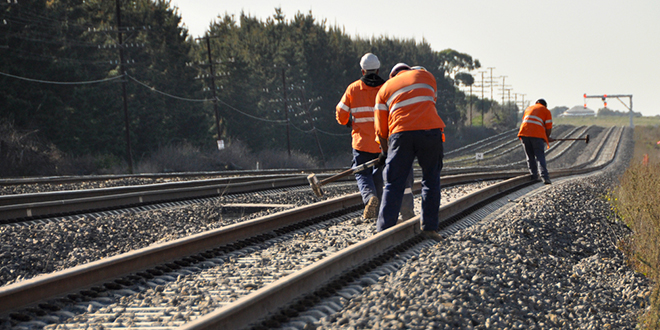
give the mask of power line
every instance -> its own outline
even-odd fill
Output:
[[[334,133],[326,132],[320,129],[317,128],[315,129],[321,133],[328,135],[335,136],[347,136],[351,134],[349,133]]]
[[[160,91],[140,81],[128,74],[126,74],[130,79],[154,92],[173,98],[185,101],[196,102],[200,102],[211,101],[211,99],[194,99],[181,97],[174,95],[166,93],[167,92]]]
[[[34,82],[50,84],[65,85],[80,85],[98,83],[106,82],[114,80],[121,78],[121,76],[117,76],[115,77],[98,80],[91,81],[69,82],[50,81],[33,79],[0,72],[0,75],[2,75],[22,80]]]
[[[193,99],[176,96],[156,89],[146,84],[127,74],[128,77],[132,80],[154,92],[173,98],[185,101],[194,102],[199,102],[212,101],[212,99]],[[249,114],[236,108],[216,97],[217,101],[228,107],[233,110],[253,119],[267,122],[280,123],[286,123],[286,120],[272,120],[259,117]]]
[[[232,106],[216,97],[217,101],[225,105],[233,110],[238,112],[244,115],[254,119],[267,122],[280,123],[285,123],[288,121],[282,120],[271,120],[258,117],[248,114]]]

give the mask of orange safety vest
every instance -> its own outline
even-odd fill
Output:
[[[437,88],[436,80],[430,72],[423,70],[408,70],[400,73],[386,82],[381,88],[376,97],[376,104],[375,125],[376,135],[383,138],[387,138],[392,134],[404,131],[439,129],[444,130],[445,124],[439,116],[435,107]]]
[[[529,137],[542,138],[549,145],[546,129],[552,129],[552,114],[546,107],[539,103],[527,107],[524,113],[521,126],[517,137]]]
[[[352,117],[352,148],[360,151],[372,153],[381,153],[380,147],[376,140],[374,125],[374,111],[375,97],[382,85],[374,87],[369,86],[361,80],[357,80],[348,86],[341,100],[336,107],[336,118],[339,124],[346,125]]]

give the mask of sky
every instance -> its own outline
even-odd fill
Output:
[[[507,90],[505,100],[531,101],[544,97],[549,107],[585,105],[583,95],[632,95],[632,110],[647,116],[660,115],[660,108],[654,98],[660,90],[660,1],[656,0],[547,0],[500,0],[354,1],[341,0],[307,1],[292,0],[272,1],[249,0],[233,1],[211,0],[172,0],[172,6],[176,6],[185,26],[193,37],[202,36],[214,20],[227,14],[239,17],[241,12],[265,21],[279,6],[288,20],[299,12],[312,14],[317,21],[326,20],[328,26],[339,26],[350,36],[366,38],[385,36],[390,38],[424,40],[437,52],[449,48],[469,55],[481,62],[482,68],[474,72],[478,84],[482,83],[480,71],[484,71],[485,82],[490,81],[491,67],[493,78],[500,86],[495,87],[493,98],[501,102],[502,96],[500,89],[503,80]],[[608,108],[620,111],[629,111],[630,97],[607,99]],[[587,99],[587,107],[596,110],[604,106],[601,99]],[[486,89],[485,96],[491,98],[490,89]],[[381,68],[381,72],[389,72],[390,68]]]

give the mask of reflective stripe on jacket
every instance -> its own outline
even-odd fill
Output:
[[[524,112],[521,126],[517,137],[523,137],[521,136],[529,137],[542,138],[549,145],[546,132],[546,129],[552,129],[552,115],[548,108],[538,103],[528,107]]]
[[[345,125],[352,119],[352,148],[360,151],[372,153],[380,153],[380,148],[376,140],[374,128],[374,108],[375,98],[382,85],[374,87],[369,86],[361,80],[357,80],[348,86],[341,100],[336,107],[336,118],[340,125]]]
[[[445,124],[439,116],[435,107],[437,88],[436,80],[430,72],[423,70],[408,70],[400,73],[386,82],[379,91],[376,98],[375,125],[376,135],[385,138],[394,133],[405,131],[437,129],[444,129]]]

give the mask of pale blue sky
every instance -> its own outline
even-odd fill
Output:
[[[525,100],[545,98],[549,107],[583,105],[583,94],[633,94],[633,110],[647,116],[660,115],[660,108],[655,98],[660,91],[660,0],[598,1],[576,0],[555,0],[549,1],[519,0],[499,1],[491,0],[387,1],[348,1],[344,0],[302,1],[295,0],[271,1],[246,0],[236,1],[202,0],[173,0],[172,4],[177,7],[185,25],[193,36],[201,36],[215,18],[226,13],[238,17],[242,11],[263,20],[273,15],[275,7],[280,7],[288,19],[298,12],[311,12],[318,20],[326,19],[329,26],[343,27],[348,34],[361,37],[384,36],[403,38],[425,39],[435,51],[450,48],[466,53],[479,60],[484,68],[493,67],[493,77],[506,76],[505,82],[514,100],[514,93],[525,94]],[[615,99],[609,99],[608,108],[627,112],[626,107]],[[603,106],[602,100],[590,99],[586,105],[594,110]],[[494,98],[501,102],[501,94],[496,89]],[[628,99],[624,97],[623,102],[628,106]]]

